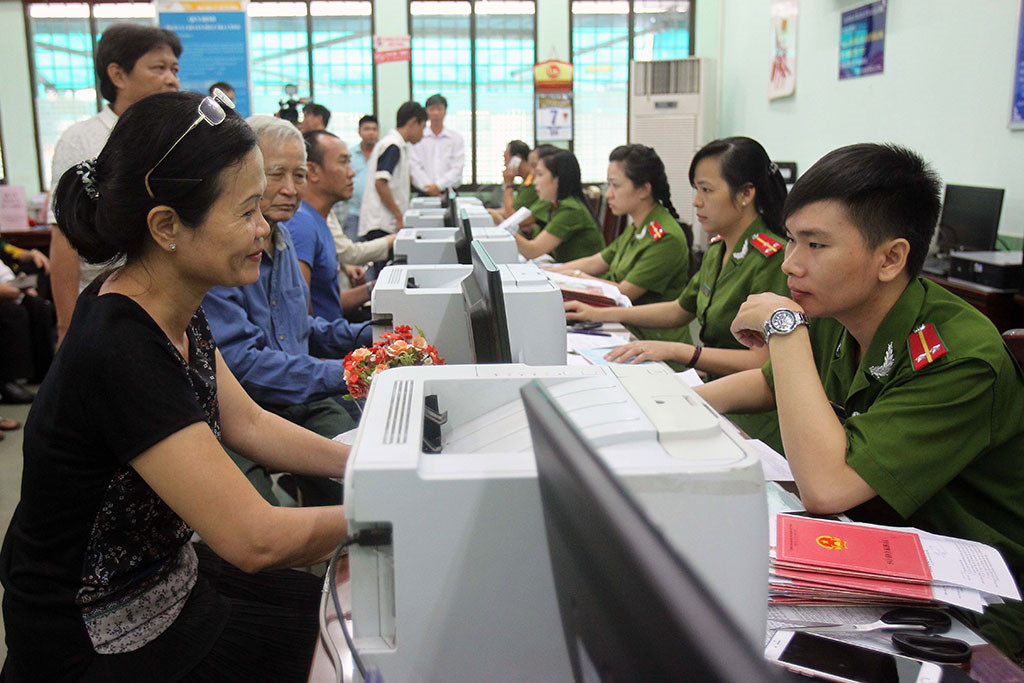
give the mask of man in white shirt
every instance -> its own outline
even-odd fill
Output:
[[[425,107],[430,126],[426,129],[422,140],[410,148],[410,157],[412,181],[415,188],[429,196],[438,196],[448,188],[454,188],[461,184],[465,157],[463,137],[452,129],[443,127],[447,109],[447,100],[439,93],[428,98]]]
[[[359,236],[365,240],[395,233],[403,227],[403,216],[410,204],[410,168],[408,145],[414,145],[422,139],[427,117],[425,109],[418,102],[410,101],[402,104],[397,113],[396,126],[377,142],[367,163],[367,182],[362,201],[359,226]]]
[[[81,162],[98,156],[120,114],[137,101],[155,93],[179,90],[178,63],[182,48],[179,38],[171,31],[153,26],[118,22],[105,30],[96,48],[95,67],[101,93],[109,103],[97,115],[73,125],[64,132],[56,145],[52,163],[51,190],[55,189],[66,170]],[[70,321],[78,295],[104,267],[83,263],[56,226],[51,226],[51,286],[57,312],[59,344]]]

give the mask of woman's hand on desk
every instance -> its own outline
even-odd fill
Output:
[[[612,349],[605,357],[606,360],[619,363],[639,363],[647,361],[666,361],[689,362],[693,347],[691,345],[668,341],[641,340],[628,343]]]
[[[588,321],[611,322],[617,322],[603,312],[614,310],[612,307],[604,308],[596,307],[577,301],[565,301],[564,306],[566,317],[567,322]]]

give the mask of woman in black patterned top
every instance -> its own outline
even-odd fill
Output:
[[[224,103],[188,93],[165,93],[142,100],[123,113],[99,157],[65,172],[57,189],[56,216],[61,229],[81,255],[96,264],[124,257],[126,264],[101,276],[83,292],[59,353],[37,397],[26,424],[22,497],[5,538],[0,563],[8,655],[1,678],[5,681],[305,680],[315,645],[320,581],[311,575],[283,569],[324,560],[347,533],[342,507],[276,508],[265,502],[224,452],[221,443],[269,467],[318,476],[341,476],[350,450],[260,409],[239,386],[217,351],[199,302],[210,287],[255,282],[269,229],[257,206],[265,185],[263,162],[252,130]],[[190,542],[194,530],[205,542]]]

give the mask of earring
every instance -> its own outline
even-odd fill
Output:
[[[176,248],[176,243],[170,243],[169,245],[169,249],[171,252],[175,252]]]

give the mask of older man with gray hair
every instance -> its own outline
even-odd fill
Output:
[[[305,142],[297,129],[285,120],[259,115],[247,119],[257,134],[263,158],[267,185],[259,206],[272,231],[261,263],[259,281],[240,287],[213,287],[202,303],[214,337],[227,364],[244,388],[261,406],[322,435],[332,437],[355,426],[345,409],[332,398],[347,392],[341,359],[358,345],[369,343],[371,337],[369,327],[357,328],[343,318],[331,322],[309,315],[310,296],[301,272],[292,239],[283,222],[291,218],[297,210],[306,187],[307,162]],[[295,477],[305,505],[340,503],[340,487],[334,482]],[[266,499],[276,504],[278,499],[271,489],[269,471],[232,453],[232,457]]]

